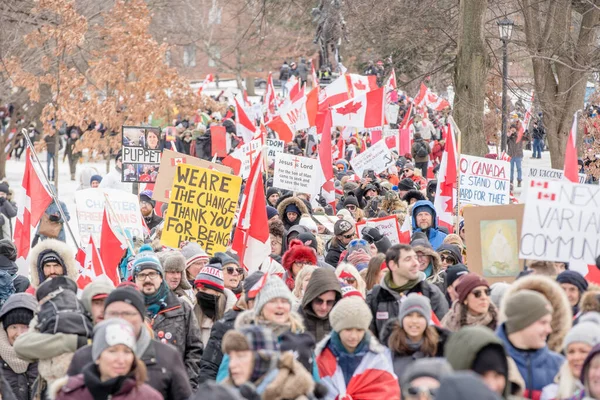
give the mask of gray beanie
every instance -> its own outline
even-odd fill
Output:
[[[257,316],[261,315],[263,307],[270,301],[277,298],[282,298],[288,301],[292,305],[294,302],[294,297],[289,289],[282,279],[277,276],[273,275],[268,277],[264,286],[260,290],[255,300],[254,312]]]
[[[209,260],[209,256],[199,244],[195,242],[190,242],[180,249],[182,255],[186,258],[186,269],[195,262],[200,260],[208,262]]]
[[[417,293],[410,293],[401,303],[398,318],[401,323],[404,318],[409,314],[416,312],[423,316],[427,322],[428,326],[431,318],[431,304],[429,298],[425,296],[421,295]]]
[[[583,314],[579,317],[579,323],[581,323],[587,321],[600,325],[600,313],[599,313],[595,311],[590,311]]]
[[[418,359],[408,365],[399,379],[400,387],[408,387],[411,381],[421,377],[430,377],[439,381],[446,376],[451,374],[453,370],[451,366],[445,358],[423,358],[422,359]]]
[[[136,351],[136,339],[133,327],[130,323],[123,319],[119,318],[112,318],[101,322],[94,327],[94,331],[92,347],[92,357],[94,361],[97,361],[103,351],[110,347],[121,344],[126,346],[134,352]]]
[[[571,328],[565,337],[563,341],[563,349],[567,349],[570,344],[579,342],[580,343],[585,343],[593,347],[600,343],[600,327],[597,323],[590,321],[579,322],[579,323]]]
[[[346,329],[357,329],[368,330],[372,319],[372,314],[363,297],[354,296],[342,298],[332,309],[329,315],[329,320],[332,328],[336,333]]]
[[[538,292],[531,290],[521,290],[509,296],[505,306],[505,312],[506,318],[505,325],[506,333],[509,334],[521,331],[548,314],[552,314],[553,310],[551,305],[544,295]]]

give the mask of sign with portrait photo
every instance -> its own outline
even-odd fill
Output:
[[[158,175],[161,157],[160,142],[160,129],[155,127],[138,127],[122,126],[122,182],[136,182],[151,183],[155,182]]]

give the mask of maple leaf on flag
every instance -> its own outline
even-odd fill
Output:
[[[353,113],[357,113],[358,110],[362,107],[362,103],[360,102],[350,102],[350,103],[342,107],[335,109],[335,110],[338,114],[345,115]]]
[[[355,87],[360,90],[364,90],[366,89],[366,85],[363,83],[359,81],[359,82],[354,83],[354,87]]]

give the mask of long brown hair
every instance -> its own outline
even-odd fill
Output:
[[[365,281],[366,283],[366,290],[368,291],[372,289],[375,285],[379,284],[378,277],[381,270],[381,266],[384,261],[385,263],[385,254],[380,253],[373,257],[372,257],[368,264]]]
[[[133,364],[131,373],[133,373],[133,377],[134,377],[136,382],[136,386],[138,387],[142,385],[146,382],[147,376],[147,370],[145,365],[143,361],[136,357]]]
[[[388,346],[392,352],[401,355],[407,355],[411,354],[415,351],[408,347],[408,337],[402,326],[402,321],[397,321],[394,325],[393,330],[388,340]],[[423,342],[419,350],[427,356],[432,357],[436,356],[438,348],[439,339],[439,335],[434,326],[430,325],[425,330],[423,334]]]

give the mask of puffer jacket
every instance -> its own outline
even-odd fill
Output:
[[[181,302],[173,292],[169,291],[166,300],[166,307],[157,314],[150,322],[150,324],[156,336],[161,342],[170,344],[176,347],[184,362],[189,379],[193,389],[195,389],[198,383],[198,376],[203,349],[200,338],[201,336],[199,326],[196,318],[190,305],[186,301]]]
[[[370,331],[379,338],[384,327],[389,320],[397,318],[399,314],[399,309],[402,298],[410,293],[420,293],[430,299],[432,310],[440,321],[448,311],[448,304],[445,297],[438,287],[425,281],[425,274],[420,274],[421,281],[417,283],[414,287],[400,294],[389,288],[386,282],[390,277],[391,272],[388,271],[385,277],[380,284],[375,286],[367,295],[366,301],[372,313],[373,317],[370,327]]]
[[[307,285],[300,309],[298,311],[303,318],[306,331],[312,334],[317,342],[321,341],[324,337],[330,333],[332,329],[329,320],[328,315],[324,318],[318,317],[312,307],[313,300],[324,293],[333,290],[336,294],[336,302],[340,300],[342,296],[340,283],[337,278],[334,271],[330,269],[318,268],[313,273]]]
[[[287,232],[292,226],[299,224],[301,215],[309,214],[309,210],[305,203],[301,199],[297,197],[288,197],[279,202],[277,209],[279,215],[283,223]],[[292,204],[293,204],[299,209],[300,213],[297,219],[293,222],[289,221],[286,214],[285,209]]]
[[[444,239],[447,235],[445,233],[438,230],[437,218],[437,214],[435,208],[431,202],[427,200],[421,200],[414,203],[411,213],[412,225],[412,233],[423,231],[417,226],[416,219],[415,210],[421,206],[425,206],[429,208],[431,213],[433,217],[433,226],[428,229],[426,233],[429,241],[432,247],[436,249],[442,244]]]

